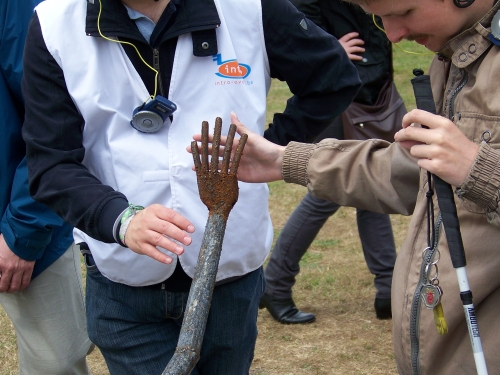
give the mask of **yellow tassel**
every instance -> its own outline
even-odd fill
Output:
[[[435,324],[439,334],[443,335],[447,333],[448,333],[448,327],[444,316],[444,312],[440,301],[433,309],[434,317]]]

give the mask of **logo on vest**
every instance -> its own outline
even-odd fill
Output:
[[[246,77],[248,77],[251,71],[251,67],[249,65],[240,63],[235,59],[224,61],[223,62],[221,54],[213,55],[213,60],[217,63],[218,67],[218,71],[214,74],[217,76],[228,80],[224,80],[216,81],[214,85],[228,85],[232,84],[251,85],[253,84],[253,81],[245,80]]]
[[[221,53],[213,56],[213,61],[216,61],[218,66],[219,66],[218,71],[216,75],[223,78],[240,79],[244,79],[250,74],[251,70],[250,65],[238,63],[237,59],[222,61]]]

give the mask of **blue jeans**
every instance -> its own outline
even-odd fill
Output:
[[[130,374],[151,375],[161,374],[175,351],[184,314],[188,293],[175,292],[137,287],[133,287],[111,281],[102,275],[93,262],[92,255],[86,255],[87,272],[86,293],[86,304],[88,332],[90,338],[101,351],[111,375],[126,375]],[[257,333],[257,322],[258,305],[265,288],[262,266],[260,268],[236,280],[215,287],[199,361],[191,375],[241,375],[248,374],[253,357]]]

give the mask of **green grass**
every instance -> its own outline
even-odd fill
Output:
[[[339,240],[337,239],[324,239],[322,240],[316,240],[313,242],[313,246],[316,246],[322,248],[331,248],[338,245],[339,244]]]

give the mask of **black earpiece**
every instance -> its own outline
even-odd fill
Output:
[[[475,0],[453,0],[454,5],[459,8],[466,8],[473,4]]]

